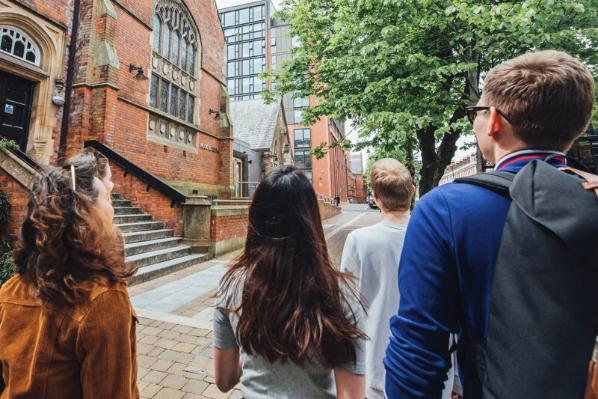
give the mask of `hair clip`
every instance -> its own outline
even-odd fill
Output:
[[[72,186],[73,191],[76,191],[76,180],[75,169],[74,165],[71,164],[70,169],[71,172]]]

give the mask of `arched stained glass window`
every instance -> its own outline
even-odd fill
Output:
[[[16,28],[9,26],[4,26],[0,25],[0,51],[37,66],[41,66],[41,52],[39,47],[28,35]]]
[[[157,0],[153,20],[153,36],[152,43],[153,49],[152,72],[150,82],[149,105],[158,112],[154,115],[150,115],[149,130],[150,137],[155,137],[160,142],[176,142],[176,146],[194,146],[197,140],[196,133],[190,125],[198,125],[196,108],[199,103],[199,69],[201,54],[201,44],[198,30],[192,17],[182,0]]]

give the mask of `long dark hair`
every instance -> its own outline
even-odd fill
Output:
[[[72,158],[64,167],[50,167],[34,185],[29,199],[27,216],[21,228],[20,238],[15,251],[15,260],[17,272],[33,284],[42,300],[55,304],[72,304],[83,300],[90,289],[90,282],[102,280],[114,282],[125,281],[137,270],[125,264],[123,242],[121,236],[113,225],[106,225],[94,205],[98,198],[98,192],[94,185],[94,178],[104,179],[108,171],[108,160],[98,153],[87,150],[81,154]]]
[[[330,260],[323,231],[317,198],[310,182],[305,176],[290,166],[284,166],[271,172],[257,188],[249,213],[249,226],[245,249],[222,279],[218,294],[224,296],[232,290],[242,292],[240,306],[233,307],[232,301],[226,305],[230,311],[238,312],[240,319],[236,331],[238,341],[247,353],[260,355],[272,362],[290,360],[301,365],[307,360],[316,360],[333,367],[356,360],[355,340],[367,337],[356,325],[356,318],[351,307],[349,295],[355,296],[353,303],[362,304],[347,275],[338,271]]]

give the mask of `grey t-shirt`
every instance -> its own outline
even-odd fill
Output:
[[[308,363],[300,366],[290,361],[285,362],[277,361],[273,363],[258,355],[249,355],[241,348],[240,350],[243,368],[241,379],[241,390],[245,399],[257,399],[332,398],[336,398],[336,390],[333,369],[314,362]],[[213,341],[216,348],[223,349],[230,348],[238,345],[235,335],[239,317],[236,313],[226,311],[222,308],[227,304],[231,307],[239,306],[242,284],[237,284],[235,292],[229,292],[222,297],[217,298],[213,324]],[[365,370],[364,356],[365,344],[363,340],[357,340],[356,345],[357,360],[341,366],[342,369],[356,374],[364,374]],[[347,309],[349,314],[351,308],[356,316],[357,326],[364,332],[363,317],[363,310],[356,301],[351,303]],[[350,293],[346,296],[351,298]]]
[[[349,234],[346,240],[342,255],[341,266],[342,271],[351,272],[358,280],[359,290],[367,305],[367,315],[365,319],[365,331],[370,339],[366,344],[366,398],[371,399],[385,399],[385,370],[383,362],[384,357],[391,333],[389,324],[389,320],[398,311],[400,296],[398,286],[398,268],[407,226],[384,220],[378,224],[355,230]],[[441,398],[450,398],[453,374],[449,373],[449,380]]]

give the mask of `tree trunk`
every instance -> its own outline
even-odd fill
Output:
[[[417,136],[422,159],[422,167],[420,171],[419,194],[420,197],[430,191],[434,186],[434,179],[436,171],[436,166],[437,162],[435,150],[435,144],[434,127],[430,126],[423,129],[419,129],[417,132]]]

